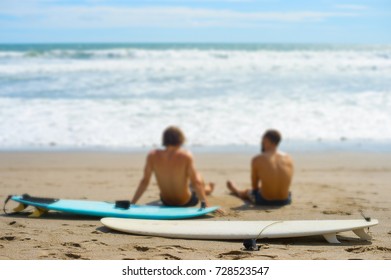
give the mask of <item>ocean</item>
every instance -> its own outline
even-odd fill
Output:
[[[17,44],[0,45],[0,150],[28,150],[89,149],[103,150],[146,149],[160,146],[162,129],[170,125],[176,125],[182,128],[186,134],[188,147],[214,150],[258,148],[262,133],[269,128],[276,128],[282,132],[284,148],[288,150],[305,150],[334,149],[391,151],[391,46],[283,44]]]

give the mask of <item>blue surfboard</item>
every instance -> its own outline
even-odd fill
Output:
[[[38,217],[43,213],[50,210],[63,212],[82,215],[87,215],[101,217],[114,217],[123,218],[146,219],[173,220],[174,219],[185,219],[197,217],[210,213],[218,209],[220,207],[195,208],[197,207],[175,207],[159,206],[137,205],[132,205],[128,208],[121,208],[114,203],[101,201],[75,200],[62,199],[44,198],[34,197],[27,195],[21,196],[11,196],[10,199],[20,203],[22,207],[19,207],[19,211],[28,206],[32,206],[36,208],[37,214],[34,216]]]

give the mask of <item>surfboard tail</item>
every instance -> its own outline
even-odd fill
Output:
[[[15,207],[11,213],[7,211],[6,206],[9,201],[13,199],[14,195],[8,195],[4,202],[3,207],[3,211],[6,215],[10,215],[16,213],[18,213],[24,210],[28,205],[21,203],[19,203],[17,207]]]

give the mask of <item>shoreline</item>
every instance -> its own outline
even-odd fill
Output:
[[[375,140],[358,140],[312,141],[294,141],[284,140],[280,147],[282,151],[290,153],[378,153],[391,153],[391,140],[373,141]],[[0,147],[0,153],[28,153],[32,152],[37,153],[52,153],[86,153],[146,153],[153,149],[160,149],[164,147],[157,145],[138,147],[127,146],[120,147],[98,146],[83,147],[71,146],[46,145],[48,146]],[[205,154],[205,153],[228,154],[254,154],[260,151],[260,145],[216,145],[212,146],[192,145],[185,145],[184,148],[190,150],[191,152]]]
[[[379,220],[379,225],[370,229],[374,239],[370,242],[358,240],[352,232],[339,235],[342,245],[330,245],[320,236],[304,238],[290,238],[257,241],[263,246],[261,251],[249,253],[241,250],[241,241],[229,242],[173,239],[122,234],[103,227],[98,218],[51,212],[38,219],[28,218],[26,214],[10,216],[0,215],[0,259],[391,259],[391,248],[390,233],[391,223],[390,210],[391,192],[389,185],[391,178],[391,155],[378,153],[291,153],[295,164],[295,174],[292,185],[293,204],[277,209],[254,207],[229,194],[225,185],[226,180],[230,179],[242,187],[250,187],[250,161],[253,154],[239,153],[234,154],[204,153],[195,153],[196,166],[206,180],[216,182],[216,190],[209,199],[211,205],[220,205],[227,213],[222,217],[210,215],[203,218],[210,220],[256,220],[363,219],[358,211],[363,210],[365,214]],[[37,196],[108,201],[130,198],[141,178],[146,153],[77,153],[63,152],[53,153],[31,152],[7,153],[0,153],[0,200],[4,201],[7,195],[28,193]],[[139,203],[144,204],[157,200],[160,196],[154,179]]]

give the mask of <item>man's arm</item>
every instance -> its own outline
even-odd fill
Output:
[[[257,159],[255,158],[253,158],[251,164],[251,174],[252,190],[259,190],[259,178],[257,170]]]
[[[150,153],[147,158],[143,176],[142,180],[141,180],[137,189],[135,193],[131,202],[131,204],[135,204],[140,198],[147,188],[148,187],[153,170],[152,165],[152,153]]]
[[[205,202],[205,207],[208,207],[208,203],[206,197],[204,186],[200,176],[196,171],[194,166],[194,162],[192,157],[193,156],[189,155],[189,159],[188,168],[187,172],[191,182],[195,189],[197,196],[200,200],[201,202]]]

